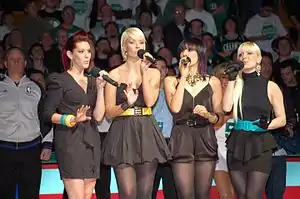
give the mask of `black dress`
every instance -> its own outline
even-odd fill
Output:
[[[251,171],[257,171],[265,173],[269,173],[271,168],[272,160],[272,150],[276,147],[276,143],[274,138],[270,132],[261,132],[238,131],[233,129],[232,133],[230,135],[227,140],[227,146],[228,150],[227,155],[227,161],[229,170],[235,170],[248,172]],[[272,109],[272,106],[269,100],[267,90],[269,80],[261,76],[257,76],[256,72],[248,74],[243,74],[244,84],[242,94],[242,118],[240,113],[239,115],[239,119],[253,121],[260,119],[261,115],[266,117],[270,117]]]
[[[166,162],[170,157],[169,149],[163,136],[153,116],[121,116],[114,118],[109,131],[103,144],[102,152],[103,162],[106,166],[107,165],[117,166],[123,164],[133,165],[143,163],[149,163],[155,161],[162,163]],[[146,107],[144,100],[142,87],[138,87],[139,93],[137,100],[133,106],[140,107]],[[117,89],[116,100],[116,104],[118,105],[122,103],[127,99],[122,89],[120,87]]]
[[[193,114],[193,110],[196,105],[203,105],[209,112],[213,112],[213,108],[212,99],[213,92],[210,84],[208,83],[194,98],[185,88],[184,92],[183,101],[181,109],[177,114],[173,114],[174,126],[171,134],[170,141],[170,145],[171,153],[173,157],[173,162],[177,162],[186,163],[192,161],[216,161],[218,158],[217,149],[218,147],[214,129],[212,124],[206,119],[200,116]],[[195,121],[196,126],[187,126],[194,122]]]
[[[77,123],[75,127],[71,128],[61,125],[55,125],[54,132],[54,142],[60,174],[62,178],[71,178],[75,179],[92,178],[98,178],[100,171],[100,137],[98,132],[96,129],[96,124],[94,120]],[[55,73],[50,76],[47,85],[47,97],[45,103],[45,109],[44,116],[47,121],[51,121],[51,118],[54,113],[76,115],[78,109],[83,105],[90,105],[87,115],[91,117],[96,104],[97,96],[97,92],[96,79],[92,77],[88,77],[88,88],[86,94],[69,73],[65,72],[60,74]]]

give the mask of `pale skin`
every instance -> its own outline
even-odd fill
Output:
[[[213,104],[213,113],[207,111],[206,107],[200,104],[195,106],[193,112],[195,114],[197,114],[209,120],[212,124],[217,124],[223,121],[222,106],[221,101],[222,103],[222,94],[220,80],[215,77],[208,78],[202,81],[198,81],[196,85],[192,87],[187,83],[186,78],[188,74],[196,74],[198,65],[198,58],[195,50],[191,52],[184,50],[181,54],[181,58],[187,56],[191,58],[191,63],[186,67],[183,66],[180,60],[180,70],[181,76],[180,80],[175,77],[170,76],[165,78],[164,84],[165,86],[166,99],[170,109],[174,113],[178,113],[181,109],[183,102],[184,90],[186,90],[194,97],[208,84],[210,84],[212,88],[213,92],[212,100]],[[215,114],[216,112],[219,116],[219,121]]]
[[[145,38],[136,38],[130,37],[124,42],[124,46],[122,46],[122,50],[127,53],[127,57],[126,62],[109,73],[110,77],[120,83],[124,83],[128,85],[127,89],[124,92],[127,98],[127,102],[129,106],[133,106],[137,99],[139,94],[137,89],[141,86],[143,91],[144,102],[147,107],[152,107],[155,103],[158,97],[160,85],[160,74],[159,70],[153,68],[149,68],[151,65],[151,63],[145,59],[139,59],[136,52],[140,49],[145,49]],[[117,87],[107,84],[105,87],[105,95],[106,115],[108,118],[112,118],[122,115],[120,114],[125,111],[121,107],[121,105],[116,105],[116,95]]]
[[[13,80],[18,82],[24,75],[24,70],[27,63],[25,59],[23,54],[17,49],[15,50],[9,51],[11,52],[7,55],[7,59],[5,60],[4,64],[8,71],[8,76]],[[41,155],[40,156],[41,160],[49,160],[51,155],[51,149],[42,149]]]
[[[268,127],[268,130],[271,130],[286,126],[286,118],[284,105],[282,92],[281,91],[277,84],[269,80],[267,88],[268,96],[270,102],[273,108],[275,114],[275,118],[271,121]],[[243,52],[243,51],[238,54],[238,59],[239,59],[244,63],[244,67],[243,72],[247,73],[251,73],[255,71],[257,64],[261,62],[261,55],[254,52],[248,51]],[[227,88],[224,95],[223,102],[223,108],[225,112],[231,112],[231,111],[233,107],[233,97],[234,91],[235,81],[229,81],[228,84]]]
[[[71,51],[67,51],[67,55],[73,64],[67,72],[72,76],[85,93],[87,93],[88,80],[84,73],[84,69],[87,69],[89,66],[91,58],[91,48],[88,42],[83,41],[75,43],[75,48]],[[96,105],[94,109],[92,117],[86,115],[91,106],[86,105],[82,105],[77,111],[75,122],[77,123],[82,122],[89,120],[93,118],[97,121],[101,121],[103,118],[105,113],[104,94],[104,89],[105,81],[101,79],[101,75],[106,74],[105,72],[101,71],[100,74],[100,78],[97,78],[97,96]],[[97,179],[68,179],[64,178],[63,181],[69,197],[71,199],[90,199]],[[51,119],[54,124],[60,124],[60,119],[62,115],[57,113],[54,113]]]

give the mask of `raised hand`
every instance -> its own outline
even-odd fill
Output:
[[[207,119],[209,117],[209,113],[206,108],[207,107],[205,107],[201,105],[196,105],[196,106],[193,111],[193,113],[201,116]]]
[[[106,71],[102,70],[99,72],[99,76],[100,75],[96,80],[97,84],[97,89],[101,89],[105,86],[106,82],[102,77],[103,75],[107,75],[108,77],[108,73]]]
[[[92,120],[90,119],[92,118],[86,115],[88,110],[90,109],[90,106],[82,105],[77,111],[75,122],[77,123],[79,122],[83,122],[88,120]]]
[[[127,87],[125,91],[124,89],[124,92],[126,96],[128,105],[131,106],[134,104],[138,97],[138,90],[133,88],[131,82]]]
[[[190,62],[186,63],[185,64],[186,60],[185,62],[186,57],[182,57],[179,62],[179,66],[180,74],[181,76],[186,78],[190,72],[190,67],[189,69]]]
[[[146,56],[153,58],[153,56],[149,53],[145,53],[144,55],[144,59],[143,57],[140,67],[140,69],[142,74],[148,70],[148,69],[152,64],[151,62],[146,59]]]

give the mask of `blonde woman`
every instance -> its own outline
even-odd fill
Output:
[[[231,112],[224,116],[224,121],[220,124],[215,126],[215,131],[217,140],[218,148],[218,156],[219,158],[216,164],[215,172],[214,177],[219,195],[220,199],[234,199],[235,197],[234,189],[232,185],[228,171],[227,162],[227,153],[226,140],[229,135],[234,124],[234,121],[232,116],[232,112]],[[213,72],[212,70],[212,75],[220,79],[222,90],[222,94],[224,95],[226,88],[228,84],[228,75],[225,75],[225,71],[230,63],[226,62],[214,67]]]
[[[240,71],[234,71],[229,74],[229,80],[223,100],[223,108],[225,112],[230,112],[233,108],[233,115],[235,123],[232,132],[227,140],[227,163],[231,179],[237,195],[239,199],[255,199],[260,198],[264,191],[267,180],[271,169],[272,159],[272,151],[276,146],[275,140],[269,131],[275,129],[285,126],[286,120],[282,94],[279,88],[274,82],[270,81],[264,77],[260,76],[260,64],[262,59],[261,52],[257,44],[250,42],[246,42],[241,44],[238,50],[238,59],[244,63],[244,68]],[[274,110],[275,115],[274,119],[270,120],[271,110]]]
[[[148,67],[152,64],[145,59],[140,59],[137,54],[138,50],[146,48],[146,40],[144,34],[140,29],[132,27],[125,30],[122,35],[121,40],[121,46],[122,56],[126,62],[110,72],[111,77],[123,85],[117,88],[111,85],[106,85],[105,91],[106,117],[114,119],[103,145],[103,162],[104,164],[113,166],[116,176],[120,197],[120,199],[151,199],[154,179],[158,163],[162,163],[166,162],[169,155],[169,151],[164,138],[153,116],[151,107],[155,104],[158,97],[160,86],[160,74],[159,70]]]

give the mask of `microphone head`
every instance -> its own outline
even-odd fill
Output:
[[[238,70],[238,71],[243,69],[244,67],[244,63],[242,61],[238,60],[235,61],[228,65],[235,68]]]
[[[191,59],[187,56],[186,56],[182,58],[182,61],[181,61],[184,66],[188,66],[186,65],[191,62]]]
[[[138,50],[137,54],[139,58],[143,59],[144,57],[144,55],[147,51],[143,49],[139,49],[141,50]]]
[[[99,73],[101,70],[99,68],[95,67],[94,67],[90,70],[89,74],[94,77],[99,77],[100,76]]]

